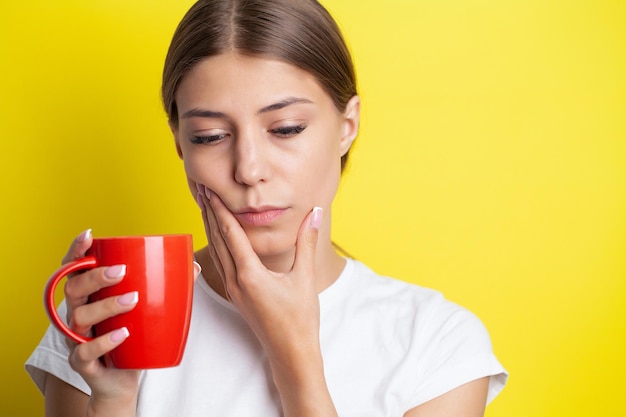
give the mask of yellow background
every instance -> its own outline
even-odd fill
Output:
[[[372,0],[326,0],[326,4],[340,22],[355,56],[363,102],[362,131],[335,207],[335,240],[379,272],[441,290],[451,299],[475,311],[489,328],[497,355],[511,373],[509,385],[487,410],[487,416],[626,416],[624,397],[626,364],[626,2],[613,0],[411,0],[383,2]],[[159,100],[160,71],[170,36],[191,1],[169,0],[35,0],[2,2],[0,9],[0,118],[2,194],[2,293],[1,416],[42,416],[42,399],[22,367],[47,325],[41,294],[46,277],[56,268],[72,237],[91,226],[95,235],[193,232],[197,247],[205,242],[197,210],[186,190],[181,162],[177,160]]]

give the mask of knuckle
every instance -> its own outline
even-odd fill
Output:
[[[87,362],[91,360],[88,350],[87,344],[81,344],[77,345],[73,352],[72,357],[73,365],[78,367],[78,365]]]
[[[86,318],[82,308],[78,307],[72,311],[69,315],[69,322],[71,327],[75,329],[83,329],[87,327],[91,327]]]
[[[255,278],[252,274],[246,273],[243,270],[238,277],[238,282],[241,287],[250,292],[254,292],[261,287],[261,280]]]
[[[211,228],[210,233],[211,238],[212,242],[217,242],[221,237],[221,230],[217,227],[213,227],[215,228]]]
[[[76,277],[72,279],[68,280],[67,281],[64,286],[64,290],[65,298],[67,299],[71,299],[80,298],[78,288],[77,288],[79,283],[76,281]]]
[[[68,358],[68,361],[71,369],[76,372],[79,373],[81,368],[78,363],[77,355],[76,350],[78,348],[74,348],[71,352]]]
[[[82,299],[86,300],[88,294],[85,294],[85,292],[88,288],[93,286],[93,275],[91,270],[86,272],[80,273],[75,275],[71,275],[66,281],[64,286],[64,290],[66,297],[74,299]]]
[[[233,227],[227,224],[222,224],[224,225],[220,225],[220,229],[221,235],[225,238],[223,239],[227,239],[232,235],[233,231]]]

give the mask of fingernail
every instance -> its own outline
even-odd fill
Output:
[[[126,265],[121,264],[123,265],[116,265],[108,267],[104,272],[104,275],[108,278],[112,279],[121,277],[125,275],[126,271]]]
[[[194,261],[193,263],[194,265],[194,278],[193,276],[194,282],[195,282],[201,274],[202,268],[200,264]]]
[[[319,229],[321,225],[323,216],[323,209],[317,206],[313,208],[313,212],[310,221],[311,227],[315,229]]]
[[[92,229],[88,229],[84,231],[76,238],[77,243],[78,242],[82,242],[86,240],[91,238],[91,233]]]
[[[203,194],[204,190],[203,191],[203,186],[198,183],[196,183],[197,192],[201,194]]]
[[[138,301],[138,293],[137,291],[133,291],[122,295],[117,298],[117,302],[121,305],[126,306],[135,305]]]
[[[205,194],[207,199],[210,200],[211,198],[211,192],[209,188],[205,187],[204,188]]]
[[[123,327],[114,331],[110,334],[110,340],[114,343],[119,343],[125,340],[130,334],[127,328]]]

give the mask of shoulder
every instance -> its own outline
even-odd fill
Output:
[[[468,310],[446,298],[440,291],[425,287],[396,278],[378,274],[364,264],[358,261],[351,260],[352,275],[349,283],[351,287],[346,297],[357,302],[366,303],[371,307],[388,307],[406,314],[410,313],[431,318],[435,316],[442,318],[457,315],[471,314]]]
[[[467,308],[449,300],[439,291],[387,276],[380,275],[359,261],[347,261],[351,264],[352,274],[348,284],[349,288],[345,293],[344,303],[347,310],[355,310],[384,325],[392,322],[397,331],[402,329],[402,334],[411,335],[415,342],[432,346],[444,343],[449,347],[461,344],[473,344],[472,350],[491,350],[491,342],[486,329],[481,320]]]
[[[338,345],[353,347],[349,351],[369,354],[368,363],[377,363],[377,370],[386,366],[388,371],[387,381],[396,380],[400,391],[408,393],[407,403],[415,406],[472,380],[504,372],[493,354],[490,337],[484,325],[478,317],[466,308],[449,300],[439,291],[378,274],[360,262],[348,260],[347,273],[340,296],[332,303],[325,303],[333,310],[323,308],[324,316],[334,331],[331,338],[322,333]],[[490,399],[501,389],[503,379],[490,390]]]

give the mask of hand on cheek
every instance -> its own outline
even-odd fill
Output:
[[[316,207],[306,216],[299,229],[296,244],[295,258],[292,269],[286,273],[277,273],[267,269],[256,254],[243,228],[217,195],[199,185],[197,197],[202,214],[209,243],[209,251],[216,269],[220,275],[227,297],[247,321],[270,356],[276,357],[289,353],[284,350],[294,349],[304,341],[310,341],[318,345],[319,323],[319,302],[315,282],[315,253],[317,244],[318,232],[322,217],[322,209]]]

